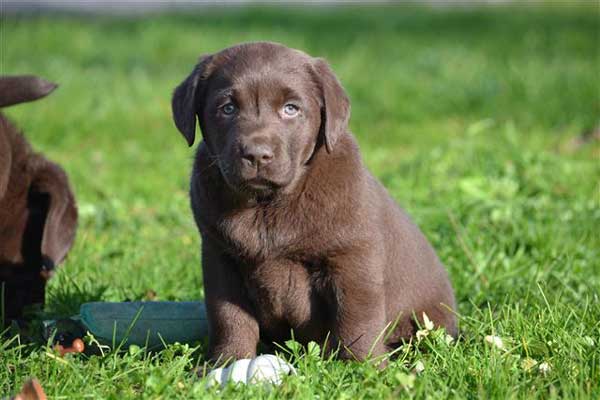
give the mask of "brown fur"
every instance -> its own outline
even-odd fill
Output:
[[[351,112],[349,101],[341,85],[325,61],[273,43],[253,43],[232,47],[214,55],[204,56],[189,77],[174,91],[173,106],[175,123],[190,144],[194,142],[196,117],[202,129],[203,140],[198,149],[191,178],[191,204],[202,238],[202,265],[210,331],[209,355],[212,359],[253,357],[259,340],[267,343],[289,339],[291,329],[302,344],[312,340],[323,342],[329,337],[330,348],[340,347],[340,357],[361,359],[382,355],[416,332],[415,315],[420,319],[424,311],[433,322],[455,336],[454,296],[447,274],[427,240],[362,163],[357,143],[346,127]],[[398,325],[385,340],[376,340],[388,324],[398,320]],[[291,104],[300,110],[292,117],[288,116]]]
[[[75,235],[77,216],[75,201],[65,173],[58,165],[47,160],[40,153],[35,153],[22,135],[5,116],[0,113],[0,285],[4,285],[5,318],[16,319],[22,317],[23,308],[29,305],[44,302],[45,281],[52,276],[54,267],[62,262],[71,246]],[[0,77],[0,104],[4,106],[37,99],[46,95],[57,86],[37,77],[25,76],[17,77]]]

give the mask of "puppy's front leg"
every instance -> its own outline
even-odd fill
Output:
[[[225,362],[231,359],[254,358],[256,354],[256,349],[259,339],[259,326],[248,298],[238,270],[233,260],[218,247],[208,241],[204,241],[202,247],[202,261],[205,298],[209,328],[209,346],[208,357],[213,361]]]
[[[383,270],[382,266],[373,265],[373,261],[361,257],[360,261],[355,257],[345,257],[334,260],[334,268],[332,272],[336,303],[336,316],[332,332],[334,345],[339,345],[339,356],[343,359],[363,360],[378,357],[385,353],[386,348],[383,342],[386,317],[385,312],[385,293],[383,279]]]

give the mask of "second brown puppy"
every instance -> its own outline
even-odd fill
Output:
[[[455,336],[454,296],[447,274],[427,240],[402,209],[396,205],[385,189],[364,167],[356,141],[348,130],[350,106],[346,93],[326,62],[281,45],[270,43],[251,43],[237,46],[203,57],[190,75],[175,91],[172,104],[175,123],[191,146],[194,142],[197,117],[203,134],[203,141],[198,148],[191,179],[191,199],[193,212],[202,237],[202,263],[209,324],[209,356],[214,359],[255,357],[258,342],[281,342],[289,338],[291,329],[299,342],[329,340],[329,349],[340,347],[340,357],[359,359],[382,355],[416,332],[415,316],[420,319],[424,311],[434,323]],[[397,328],[383,340],[380,336],[388,324],[398,320]]]
[[[60,166],[46,159],[42,154],[34,152],[24,135],[0,112],[0,286],[2,299],[5,322],[22,319],[26,307],[44,303],[46,281],[53,275],[55,267],[64,260],[73,243],[77,224],[77,211],[74,197],[65,172]],[[56,85],[35,76],[25,75],[21,76],[0,76],[0,107],[5,107],[38,99],[47,95],[55,89]]]

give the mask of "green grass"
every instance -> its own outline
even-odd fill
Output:
[[[154,15],[145,19],[63,16],[5,17],[2,22],[1,73],[36,73],[62,84],[49,99],[5,111],[24,129],[34,146],[67,169],[79,203],[80,223],[76,245],[48,289],[46,313],[70,315],[85,301],[147,299],[154,290],[157,300],[187,300],[203,298],[198,236],[189,209],[187,191],[192,154],[170,120],[170,92],[191,69],[198,56],[246,40],[275,40],[329,59],[353,100],[352,130],[359,139],[366,164],[421,226],[449,270],[457,295],[462,337],[451,345],[433,337],[402,350],[401,357],[382,372],[366,364],[338,362],[302,352],[292,357],[300,373],[271,392],[258,387],[231,387],[220,393],[204,389],[204,382],[194,377],[193,367],[203,365],[203,346],[171,346],[159,353],[129,352],[55,359],[47,346],[18,337],[0,339],[0,394],[14,393],[28,376],[38,377],[51,398],[278,398],[283,397],[340,399],[413,397],[422,398],[600,398],[600,233],[600,148],[598,140],[582,140],[580,134],[598,125],[600,113],[600,21],[597,5],[572,9],[562,6],[453,11],[448,9],[370,8],[312,12],[293,9],[255,9],[224,12],[202,10],[180,15]],[[504,351],[486,344],[485,335],[498,335],[506,342]],[[412,370],[419,360],[426,368],[413,379]],[[545,361],[551,368],[545,375],[538,368]]]

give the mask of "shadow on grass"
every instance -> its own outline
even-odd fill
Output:
[[[99,301],[103,300],[105,294],[108,289],[108,285],[97,285],[89,283],[80,286],[76,281],[64,273],[58,277],[59,280],[52,291],[47,294],[46,304],[44,314],[49,316],[68,317],[78,314],[81,304],[89,302]]]

